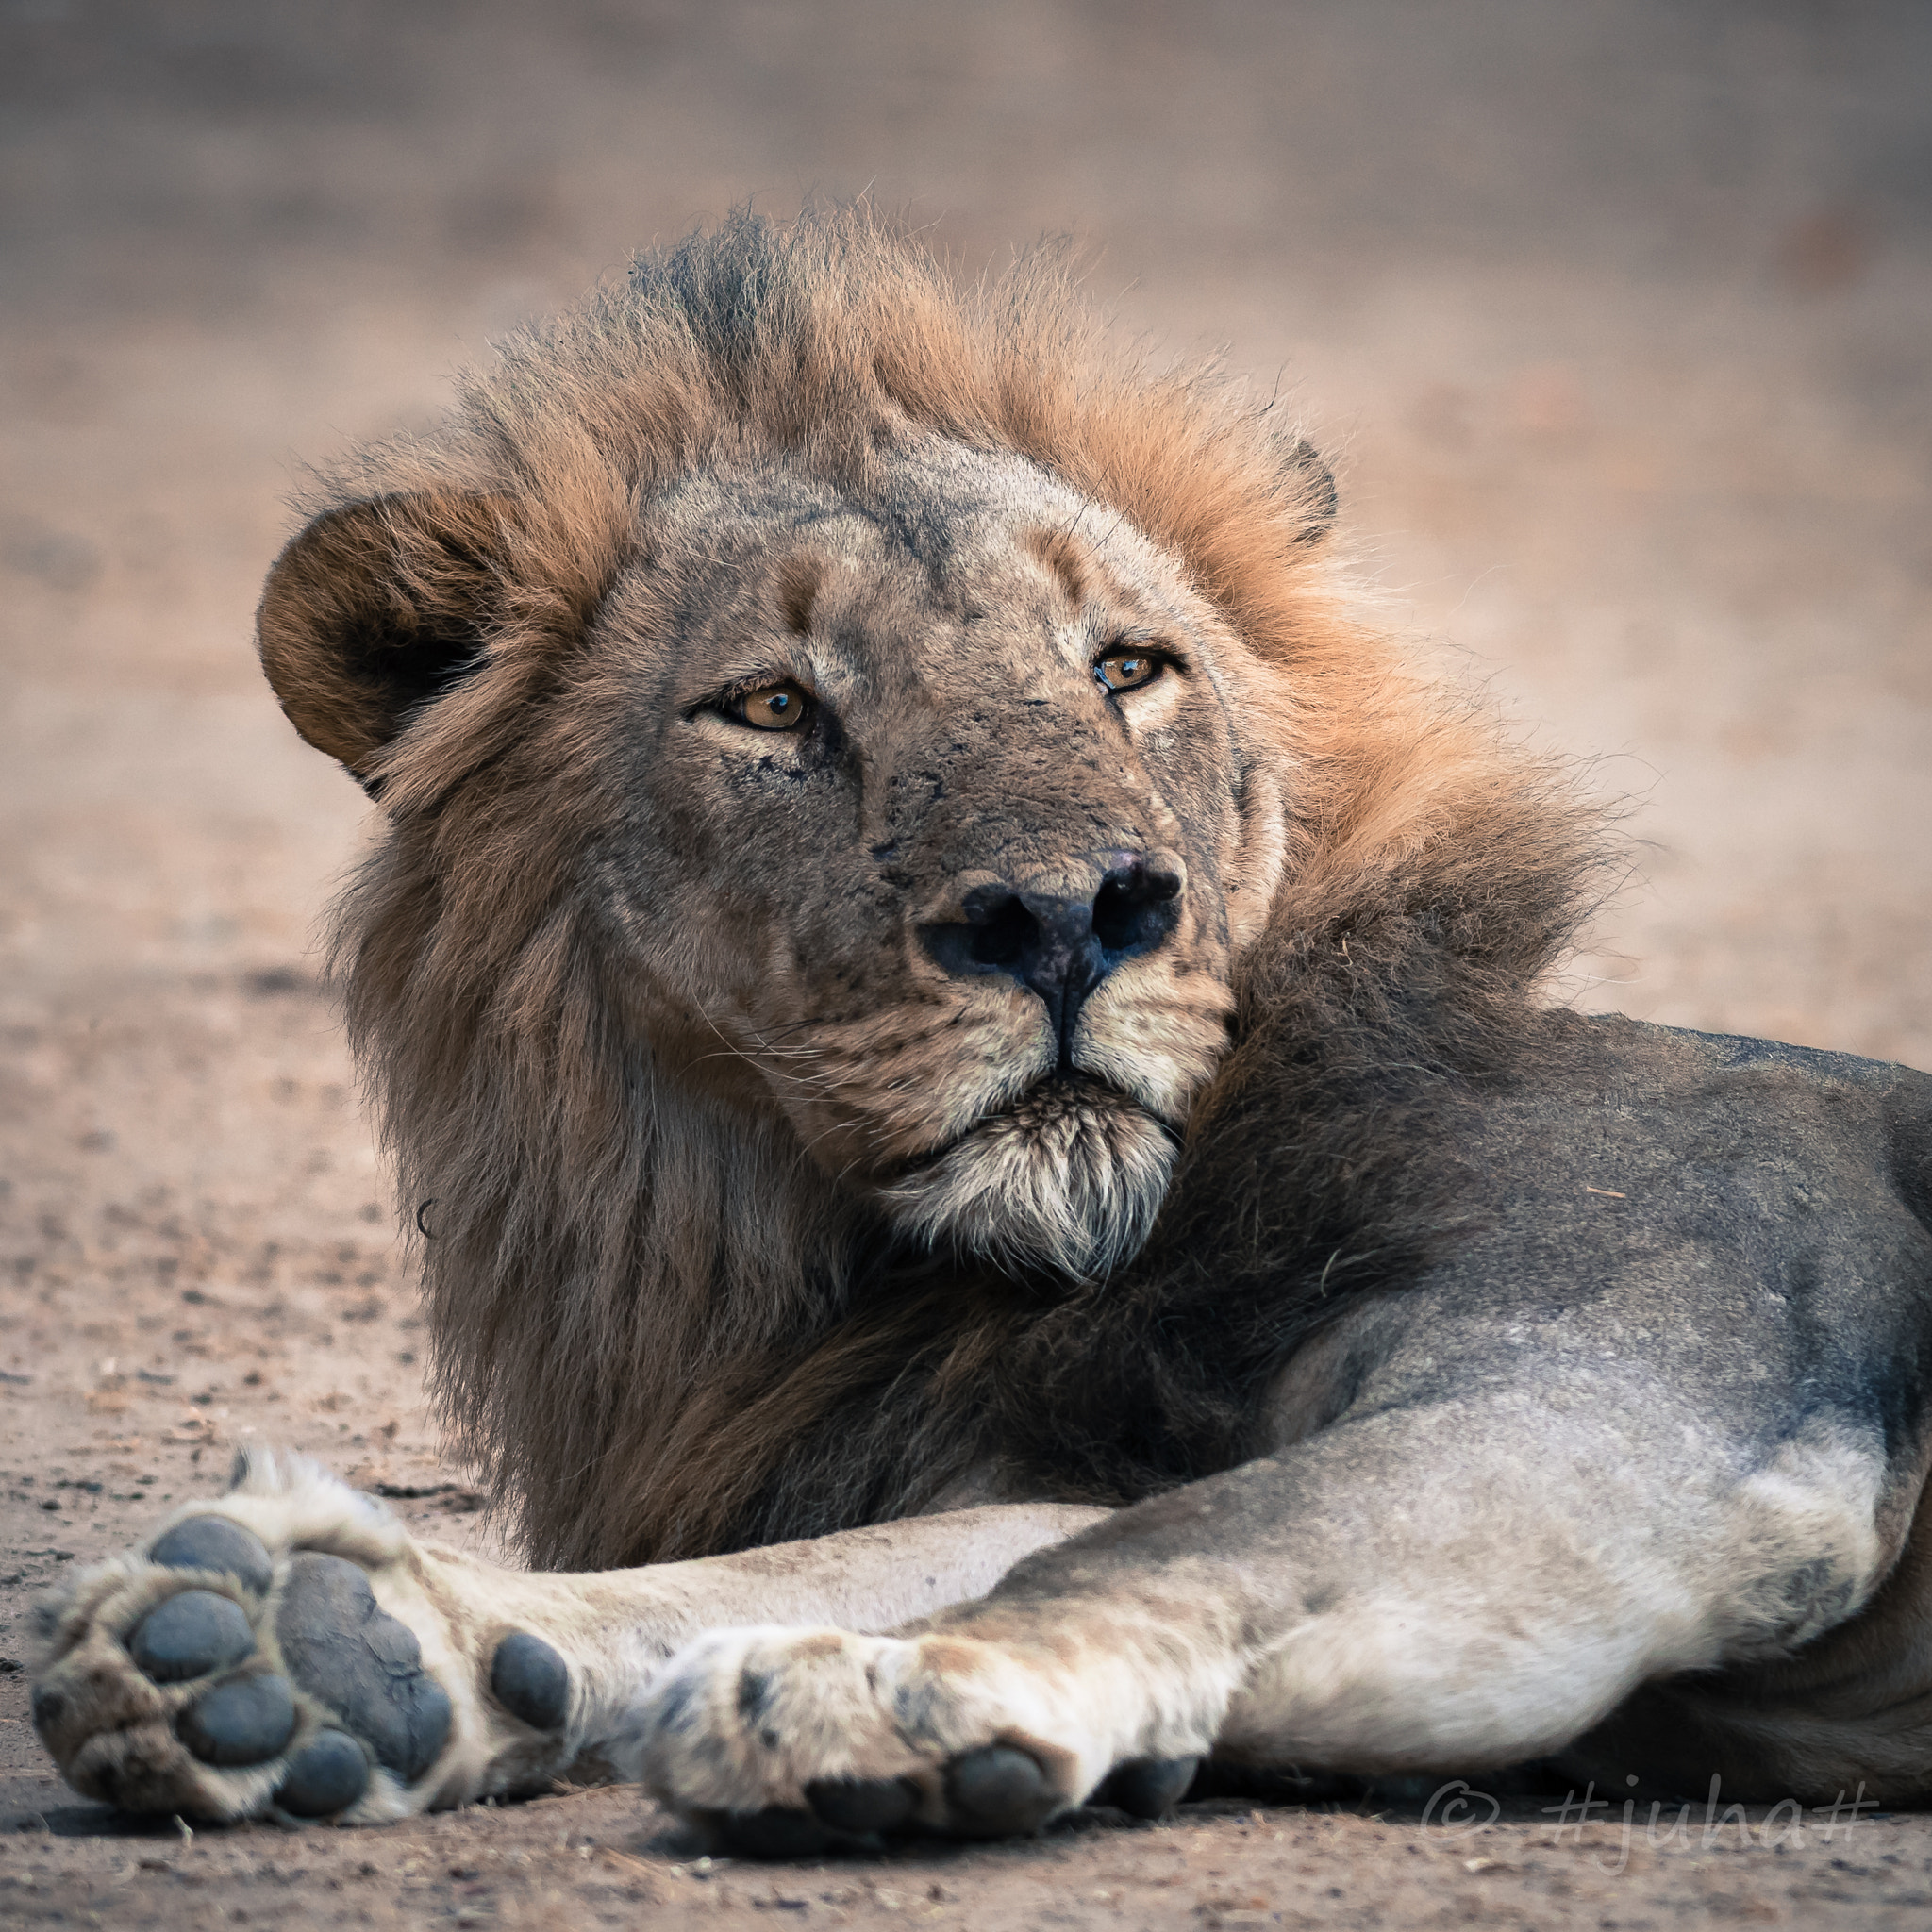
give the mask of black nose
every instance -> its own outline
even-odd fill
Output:
[[[1158,948],[1177,924],[1182,879],[1178,872],[1136,853],[1116,854],[1092,899],[1060,897],[992,882],[974,888],[963,899],[964,921],[924,927],[921,938],[930,958],[957,977],[1004,972],[1038,994],[1045,1004],[1059,1047],[1062,1067],[1070,1064],[1073,1034],[1081,1006],[1121,962]]]

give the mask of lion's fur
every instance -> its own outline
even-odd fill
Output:
[[[1523,1055],[1537,983],[1567,942],[1600,877],[1598,826],[1554,774],[1507,748],[1481,708],[1431,688],[1357,606],[1323,535],[1331,486],[1292,427],[1209,369],[1157,367],[1089,316],[1062,252],[1047,250],[962,291],[920,245],[860,209],[774,226],[745,214],[659,257],[468,378],[443,429],[363,457],[317,506],[326,517],[374,500],[379,518],[341,523],[342,541],[391,546],[391,632],[413,638],[422,611],[460,597],[469,630],[435,649],[482,664],[392,737],[363,685],[310,675],[291,640],[320,588],[279,572],[263,604],[263,656],[295,723],[380,792],[391,831],[341,905],[336,955],[351,1026],[409,1208],[423,1208],[437,1392],[467,1446],[491,1469],[531,1558],[587,1569],[812,1533],[923,1505],[972,1466],[1022,1461],[1070,1495],[1126,1497],[1237,1459],[1267,1378],[1341,1295],[1398,1284],[1454,1223],[1433,1150],[1465,1082],[1507,1076]],[[1269,731],[1290,785],[1282,880],[1265,936],[1238,966],[1235,1045],[1194,1108],[1173,1192],[1148,1249],[1124,1274],[1085,1284],[1020,1279],[894,1243],[874,1215],[814,1177],[780,1124],[749,1122],[686,1090],[627,1025],[601,936],[569,881],[604,802],[586,791],[577,718],[548,704],[633,541],[635,507],[710,456],[862,474],[880,436],[907,421],[977,449],[1013,452],[1116,511],[1174,558],[1272,675]],[[424,492],[495,507],[460,546],[423,529]],[[438,690],[433,650],[411,691]]]
[[[1602,859],[1587,829],[1530,792],[1508,807],[1489,799],[1447,877],[1422,864],[1328,880],[1326,892],[1289,891],[1271,938],[1244,966],[1240,1041],[1197,1107],[1182,1160],[1151,1242],[1123,1274],[1069,1288],[989,1278],[902,1279],[875,1310],[824,1323],[805,1360],[750,1359],[681,1419],[684,1520],[671,1524],[671,1550],[749,1545],[908,1513],[964,1471],[996,1468],[1000,1491],[1108,1504],[1131,1501],[1246,1461],[1267,1447],[1266,1393],[1295,1348],[1357,1299],[1414,1280],[1465,1224],[1457,1198],[1457,1130],[1479,1090],[1548,1073],[1571,1053],[1577,1030],[1568,1014],[1540,1009],[1535,985],[1584,909]],[[1457,874],[1475,863],[1486,850],[1485,891],[1458,902]],[[661,1482],[639,1498],[656,1511],[668,1501]],[[1351,1385],[1341,1372],[1328,1399],[1340,1408]]]

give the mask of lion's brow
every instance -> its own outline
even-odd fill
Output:
[[[1050,531],[1036,529],[1028,531],[1023,541],[1024,544],[1054,575],[1071,605],[1076,609],[1086,602],[1089,589],[1089,560],[1084,548],[1067,526]]]

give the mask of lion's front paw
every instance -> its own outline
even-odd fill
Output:
[[[1196,1754],[1124,1754],[1117,1726],[1090,1722],[1079,1679],[1047,1658],[1021,1656],[1000,1644],[945,1633],[898,1639],[783,1629],[720,1632],[700,1640],[673,1659],[641,1707],[636,1739],[641,1775],[658,1797],[740,1854],[768,1857],[805,1856],[913,1830],[985,1839],[1031,1833],[1091,1795],[1142,1816],[1162,1815],[1184,1794],[1198,1761]]]
[[[35,1683],[31,1713],[42,1739],[76,1791],[134,1810],[230,1820],[270,1813],[367,1823],[403,1816],[467,1796],[502,1736],[543,1720],[560,1730],[569,1691],[561,1658],[541,1641],[514,1633],[495,1645],[491,1700],[477,1695],[472,1660],[452,1650],[443,1620],[425,1592],[422,1554],[381,1507],[302,1459],[259,1457],[226,1495],[175,1520],[145,1547],[91,1570],[42,1614],[49,1653]]]

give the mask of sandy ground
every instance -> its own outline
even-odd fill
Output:
[[[781,210],[812,187],[908,204],[969,264],[1067,225],[1095,243],[1094,287],[1131,327],[1215,347],[1292,398],[1340,460],[1351,534],[1379,596],[1455,669],[1487,682],[1523,733],[1596,759],[1594,781],[1629,801],[1639,871],[1571,981],[1579,1003],[1932,1064],[1932,152],[1922,105],[1932,17],[1923,7],[1565,5],[762,5],[341,6],[0,3],[0,1910],[6,1924],[569,1924],[653,1921],[1049,1924],[1923,1925],[1932,1910],[1932,1821],[1666,1818],[1620,1862],[1618,1813],[1582,1832],[1524,1801],[1500,1813],[1201,1806],[1155,1829],[1095,1813],[1040,1842],[827,1867],[700,1866],[630,1790],[582,1793],[364,1834],[154,1830],[77,1801],[50,1776],[25,1720],[25,1604],[218,1476],[251,1435],[324,1454],[437,1538],[488,1548],[486,1499],[439,1456],[395,1218],[315,969],[318,917],[364,832],[360,795],[288,731],[252,666],[248,619],[299,459],[428,418],[449,370],[498,331],[749,192]]]

